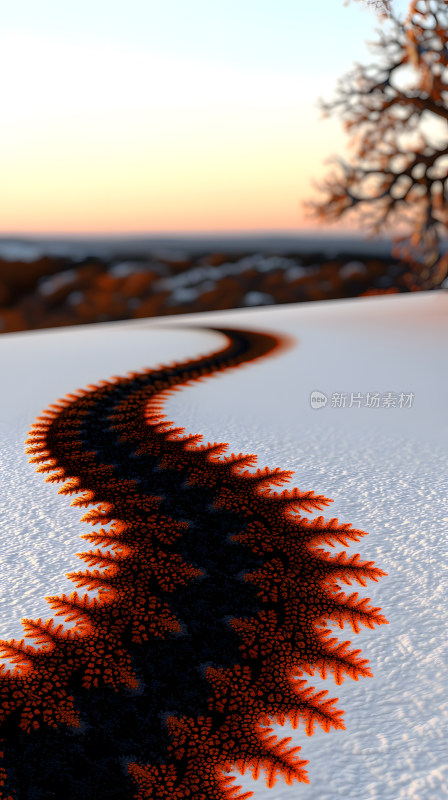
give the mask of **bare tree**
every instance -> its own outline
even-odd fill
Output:
[[[340,97],[332,105],[319,101],[325,119],[334,108],[341,107],[346,131],[354,131],[349,147],[357,147],[356,163],[348,164],[334,155],[324,163],[336,160],[342,169],[342,176],[332,175],[322,186],[314,182],[315,187],[329,194],[323,202],[306,201],[303,205],[319,220],[332,222],[354,209],[360,213],[360,219],[372,231],[366,238],[373,238],[384,228],[406,222],[412,226],[409,236],[394,237],[393,255],[412,264],[414,277],[409,279],[410,288],[430,288],[440,284],[447,273],[448,255],[440,257],[440,233],[448,230],[448,136],[444,133],[442,144],[430,144],[419,128],[423,119],[436,119],[448,124],[448,0],[412,0],[405,22],[400,22],[390,8],[387,16],[393,27],[392,33],[387,35],[380,29],[380,41],[367,43],[381,52],[384,62],[366,67],[356,64],[356,69],[342,80],[347,82],[340,87]],[[397,71],[404,65],[412,66],[416,76],[414,85],[404,89],[393,84]],[[418,132],[418,141],[406,147],[401,138],[414,132]],[[405,210],[412,210],[411,219],[406,219]],[[372,76],[367,73],[370,69],[376,70]],[[399,243],[407,243],[401,249]]]
[[[391,0],[361,0],[364,6],[375,9],[378,13],[380,17],[388,17],[391,10]],[[348,6],[351,0],[347,0],[344,2],[344,6]]]

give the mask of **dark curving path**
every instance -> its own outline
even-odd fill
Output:
[[[298,511],[320,509],[331,501],[312,492],[271,492],[291,477],[292,472],[260,470],[255,474],[241,471],[256,462],[256,456],[223,456],[227,445],[199,446],[200,437],[180,437],[184,429],[172,429],[161,413],[165,394],[204,376],[273,355],[293,343],[285,337],[252,331],[215,329],[227,339],[226,347],[196,360],[118,378],[70,395],[50,407],[32,428],[28,451],[48,480],[64,482],[60,493],[78,495],[73,504],[88,508],[84,521],[109,525],[82,537],[98,547],[80,555],[90,569],[70,575],[78,589],[100,588],[99,601],[77,594],[48,598],[53,611],[75,625],[68,632],[52,620],[24,621],[25,632],[34,638],[35,648],[18,642],[0,643],[3,654],[17,660],[14,672],[0,672],[1,715],[0,720],[0,798],[13,800],[164,798],[206,800],[243,797],[222,770],[265,767],[271,786],[278,772],[288,781],[306,781],[305,761],[270,734],[269,722],[303,721],[310,736],[316,721],[326,729],[344,727],[334,703],[299,678],[305,672],[334,670],[337,681],[371,674],[365,660],[332,637],[325,620],[373,626],[387,621],[356,594],[345,596],[336,581],[364,583],[385,574],[371,563],[315,550],[317,545],[345,544],[366,534],[347,525],[300,517]]]

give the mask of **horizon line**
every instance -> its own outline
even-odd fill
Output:
[[[49,239],[111,239],[190,238],[223,238],[254,237],[261,238],[270,236],[293,237],[307,237],[314,238],[318,237],[353,238],[363,239],[367,242],[392,240],[392,235],[382,234],[374,235],[358,230],[343,230],[289,229],[261,229],[255,230],[251,229],[240,230],[194,231],[139,231],[131,232],[127,231],[115,232],[41,232],[0,232],[0,240]],[[400,235],[406,235],[405,233],[396,231]],[[410,237],[412,232],[408,232]]]

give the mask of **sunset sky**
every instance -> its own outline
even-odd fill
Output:
[[[354,0],[344,7],[344,0],[189,0],[127,0],[79,0],[75,3],[62,3],[58,0],[13,0],[0,8],[1,130],[0,167],[2,187],[0,202],[0,234],[147,233],[250,231],[304,231],[318,226],[304,216],[301,200],[322,198],[311,182],[320,181],[336,167],[324,161],[334,154],[351,158],[347,138],[338,112],[323,120],[317,99],[334,100],[338,79],[353,69],[355,63],[374,64],[376,54],[367,47],[366,40],[375,41],[381,22],[373,10]],[[394,9],[403,18],[408,8],[407,0],[395,0]],[[342,221],[337,230],[360,230]]]

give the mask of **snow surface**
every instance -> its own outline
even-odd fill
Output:
[[[289,746],[301,745],[300,757],[307,759],[310,784],[288,785],[281,780],[269,791],[262,773],[258,781],[234,771],[237,785],[254,792],[254,800],[433,800],[448,797],[447,558],[448,506],[447,502],[448,428],[446,417],[445,341],[448,325],[448,298],[445,292],[424,293],[217,312],[0,336],[0,369],[4,378],[0,416],[0,537],[2,542],[0,592],[0,637],[22,638],[21,617],[51,617],[44,596],[74,590],[64,573],[81,568],[75,554],[89,546],[79,535],[88,531],[77,510],[27,462],[24,441],[35,417],[49,404],[66,393],[112,375],[204,354],[221,345],[221,336],[198,329],[215,324],[292,334],[298,344],[280,355],[222,373],[172,395],[166,402],[167,418],[210,441],[229,442],[229,452],[258,453],[258,466],[290,468],[296,472],[288,485],[317,492],[335,500],[322,514],[368,531],[369,535],[345,549],[375,563],[389,575],[358,590],[380,608],[390,623],[354,635],[351,629],[335,630],[340,641],[348,639],[368,658],[374,676],[336,686],[332,679],[309,678],[310,684],[339,698],[338,707],[343,708],[346,731],[317,732],[309,739],[300,728],[273,726],[277,737],[293,736]],[[387,392],[413,392],[411,408],[310,407],[312,391],[348,393]]]

